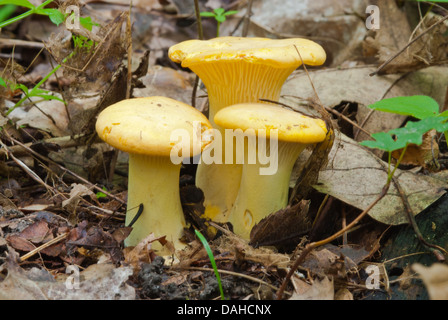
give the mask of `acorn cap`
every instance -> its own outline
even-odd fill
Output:
[[[200,148],[193,148],[193,137],[196,132],[194,132],[193,122],[198,121],[200,125],[201,134],[212,128],[210,123],[206,117],[196,109],[189,105],[166,97],[156,96],[123,100],[108,107],[99,114],[96,124],[96,130],[100,138],[110,145],[118,149],[128,153],[132,153],[165,156],[170,156],[171,148],[179,142],[177,141],[171,141],[170,137],[173,131],[177,129],[184,129],[189,134],[190,140],[189,142],[190,152],[189,156],[193,156],[199,153],[210,142],[204,141]],[[182,140],[185,144],[188,141]]]
[[[217,112],[214,118],[215,123],[224,128],[229,129],[240,129],[244,131],[250,129],[255,129],[254,133],[257,134],[259,129],[265,129],[266,137],[270,137],[270,129],[277,129],[279,141],[308,144],[321,142],[325,139],[327,131],[326,125],[324,121],[306,116],[292,110],[286,109],[276,105],[263,103],[244,103],[234,105],[224,108]]]
[[[227,37],[220,37],[208,40],[189,40],[182,42],[170,47],[168,54],[170,59],[186,68],[200,63],[218,61],[244,61],[252,63],[266,64],[274,67],[287,68],[294,66],[298,67],[302,64],[301,57],[306,65],[322,65],[326,59],[326,54],[323,48],[318,44],[310,40],[299,38],[281,39],[234,37],[229,36]],[[295,45],[300,53],[299,55],[294,46]]]

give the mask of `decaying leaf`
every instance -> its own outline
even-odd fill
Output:
[[[312,285],[308,285],[308,288],[306,288],[301,292],[294,291],[289,300],[334,300],[334,285],[333,281],[326,277],[321,280],[317,279],[314,280]]]
[[[372,77],[368,75],[377,69],[370,66],[361,66],[355,68],[337,69],[310,70],[309,74],[320,100],[325,107],[333,108],[344,102],[349,102],[358,106],[355,121],[369,133],[384,132],[400,127],[407,120],[405,116],[372,110],[366,106],[385,98],[416,95],[428,95],[435,99],[440,105],[444,104],[446,93],[446,83],[448,83],[448,67],[442,66],[430,67],[409,73],[404,77],[398,74],[389,74],[378,77]],[[298,70],[289,77],[282,88],[282,95],[280,102],[308,112],[314,111],[305,108],[299,104],[309,98],[314,97],[315,93],[304,71]],[[355,141],[368,140],[370,136],[354,127]]]
[[[410,144],[407,146],[405,154],[401,161],[401,164],[406,165],[421,166],[425,168],[432,169],[438,169],[439,165],[437,160],[439,156],[439,146],[437,142],[437,135],[435,130],[431,130],[423,135],[423,143],[420,145]],[[392,152],[392,158],[398,159],[403,150],[401,149]]]
[[[81,198],[85,196],[89,196],[95,199],[95,195],[92,190],[85,186],[86,185],[78,184],[72,184],[72,188],[70,192],[70,197],[62,202],[62,207],[66,207],[70,209],[75,207],[81,199]]]
[[[125,248],[124,253],[124,260],[127,265],[131,265],[136,273],[140,270],[142,263],[149,263],[155,259],[156,254],[151,247],[151,243],[155,241],[159,241],[163,245],[169,245],[165,238],[165,237],[156,238],[153,233],[151,233],[134,247],[129,247]]]
[[[68,272],[68,274],[62,274],[55,278],[47,271],[43,269],[33,268],[29,270],[23,269],[10,259],[3,267],[7,272],[6,278],[0,282],[0,300],[126,300],[135,299],[135,289],[125,283],[132,274],[132,269],[128,267],[115,268],[112,264],[95,264],[82,271]]]
[[[379,0],[378,6],[381,11],[381,27],[375,33],[374,38],[368,37],[364,44],[364,48],[365,52],[375,53],[378,57],[379,63],[383,63],[387,61],[408,45],[409,42],[424,32],[428,28],[438,21],[441,17],[437,18],[431,15],[426,16],[415,32],[412,31],[405,11],[399,9],[395,1]],[[424,35],[407,49],[391,61],[383,68],[382,72],[389,73],[397,73],[411,71],[433,64],[446,59],[447,43],[442,34],[446,31],[445,25],[441,24],[439,26]]]
[[[412,269],[419,274],[420,277],[423,281],[429,293],[430,299],[435,300],[448,300],[448,268],[445,264],[439,263],[435,263],[429,267],[423,265],[415,262],[412,266]]]
[[[320,172],[318,184],[314,186],[318,191],[332,196],[361,210],[365,210],[379,195],[387,180],[387,164],[347,136],[340,134],[330,155],[329,166]],[[408,200],[415,215],[419,213],[442,196],[445,192],[446,184],[439,180],[423,175],[397,169],[395,174]],[[385,224],[398,225],[408,222],[405,208],[395,187],[391,185],[388,194],[367,213],[374,219]]]
[[[303,200],[293,206],[289,206],[276,212],[271,214],[263,219],[252,228],[250,235],[250,244],[256,246],[267,246],[271,245],[280,246],[286,243],[291,243],[295,239],[299,239],[310,228],[310,222],[307,217],[310,201],[308,200]]]

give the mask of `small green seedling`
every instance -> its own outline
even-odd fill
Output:
[[[409,144],[421,145],[423,141],[423,135],[430,130],[435,130],[446,135],[448,131],[448,112],[438,113],[439,107],[436,101],[430,97],[424,96],[413,96],[411,97],[399,97],[381,100],[369,106],[369,108],[382,111],[411,116],[419,120],[417,121],[408,121],[404,127],[393,129],[387,132],[380,132],[370,135],[375,141],[362,141],[360,144],[367,147],[379,149],[388,152],[389,158],[388,183],[392,178],[394,173],[405,153],[406,149]],[[392,151],[403,149],[401,154],[393,171],[390,170],[391,158]]]
[[[29,10],[17,16],[12,18],[5,21],[0,22],[0,29],[9,25],[33,14],[37,14],[44,15],[48,16],[52,22],[57,23],[61,18],[62,13],[61,13],[56,9],[44,8],[55,0],[48,0],[37,6],[34,5],[27,0],[0,0],[0,5],[11,5],[24,7],[29,9]]]
[[[225,298],[219,273],[216,264],[213,254],[213,253],[207,241],[203,235],[199,231],[195,229],[195,233],[205,248],[209,257],[212,266],[216,277],[218,282],[220,292],[221,296],[221,300],[225,300]]]
[[[55,0],[48,0],[44,2],[39,6],[35,6],[27,0],[0,0],[0,5],[5,6],[11,6],[15,9],[18,6],[30,9],[22,14],[5,21],[0,21],[0,29],[33,14],[47,15],[54,24],[58,25],[64,22],[71,14],[64,14],[57,9],[51,8],[44,8]],[[7,111],[5,115],[9,115],[12,111],[23,103],[27,99],[33,97],[39,97],[45,100],[58,100],[66,104],[66,102],[58,97],[53,95],[48,91],[39,88],[48,80],[48,78],[58,71],[62,66],[62,64],[58,64],[55,68],[48,73],[43,79],[30,90],[22,84],[16,84],[4,79],[0,76],[0,85],[12,91],[19,89],[25,94],[23,98],[19,100],[16,104]],[[73,40],[76,48],[80,48],[84,47],[90,50],[96,45],[93,41],[81,36],[74,36]],[[100,25],[92,21],[91,17],[80,17],[80,25],[91,32],[93,27]],[[72,51],[61,63],[65,63],[75,54]]]
[[[421,120],[432,117],[443,117],[446,121],[448,118],[448,110],[439,114],[439,105],[434,99],[428,96],[420,95],[414,95],[416,96],[396,97],[381,100],[369,106],[369,108],[380,111],[415,117],[414,118]],[[444,131],[446,142],[448,145],[448,131]]]
[[[99,192],[96,193],[96,198],[98,199],[102,198],[106,198],[108,196],[104,193],[99,191]],[[107,191],[106,187],[102,187],[103,190],[106,191]]]
[[[201,12],[200,15],[202,17],[213,17],[217,22],[217,37],[219,37],[220,31],[220,24],[226,21],[226,17],[230,15],[232,15],[238,13],[238,11],[233,10],[227,11],[226,12],[224,8],[218,8],[213,10],[213,12]]]

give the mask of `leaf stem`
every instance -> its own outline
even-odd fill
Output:
[[[406,152],[406,151],[408,144],[406,144],[406,145],[403,149],[397,162],[394,167],[393,171],[390,173],[389,174],[390,170],[389,168],[388,171],[388,178],[387,183],[391,183],[390,182],[392,179],[396,170],[401,162]],[[389,162],[388,164],[390,169],[391,155],[391,152],[389,152]]]

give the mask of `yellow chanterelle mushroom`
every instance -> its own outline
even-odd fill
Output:
[[[214,127],[221,130],[214,122],[214,116],[219,110],[230,105],[249,102],[256,102],[262,99],[278,101],[282,86],[289,75],[304,62],[308,65],[321,65],[325,62],[326,56],[324,49],[318,44],[310,40],[297,38],[289,39],[278,39],[231,37],[220,37],[215,39],[205,40],[188,40],[172,46],[169,50],[169,57],[174,61],[191,70],[198,75],[206,87],[209,99],[209,119]],[[227,221],[239,188],[241,177],[241,165],[224,161],[226,147],[223,139],[223,146],[211,146],[209,150],[219,148],[223,151],[221,164],[214,163],[210,164],[203,162],[199,164],[196,176],[196,184],[204,193],[205,216],[219,222]]]

